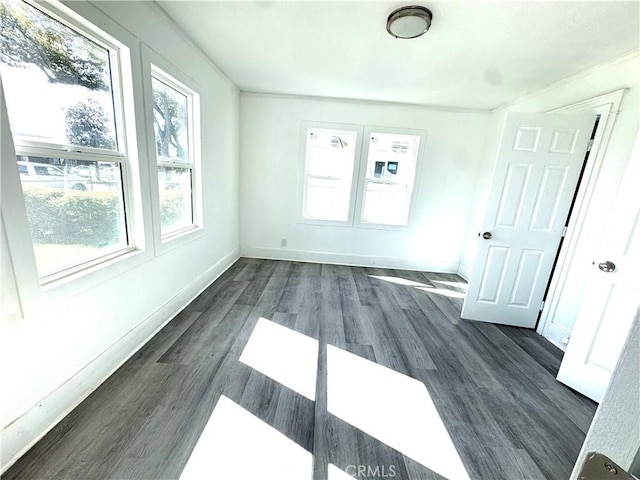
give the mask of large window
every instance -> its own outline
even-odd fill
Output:
[[[417,163],[420,140],[420,136],[389,133],[382,133],[372,132],[368,137],[367,159],[361,220],[362,223],[403,226],[407,225]]]
[[[118,47],[103,38],[62,21],[42,8],[19,0],[3,0],[0,4],[0,71],[2,75],[11,129],[16,149],[18,166],[39,275],[44,282],[129,249],[123,180],[125,157],[118,68]]]
[[[162,237],[166,239],[195,227],[194,214],[194,131],[194,103],[197,99],[197,94],[158,68],[153,65],[152,70],[153,115],[156,151],[158,166],[159,210]]]
[[[303,123],[305,158],[302,203],[302,221],[343,225],[401,227],[408,225],[419,156],[424,140],[424,132],[414,132],[347,126],[333,128]],[[362,138],[368,139],[363,151],[361,148]]]
[[[359,138],[358,131],[318,128],[309,127],[306,131],[306,153],[303,210],[303,218],[317,220],[343,222],[348,221],[350,212],[352,184],[356,154],[356,142]]]

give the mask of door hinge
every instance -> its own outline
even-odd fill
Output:
[[[543,311],[544,305],[545,305],[545,301],[542,301],[540,305],[539,311]]]
[[[591,138],[588,144],[587,152],[590,152],[592,148],[594,141],[594,140],[595,139]]]
[[[561,237],[564,238],[567,232],[567,226],[564,226],[563,228]]]

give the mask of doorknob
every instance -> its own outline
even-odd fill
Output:
[[[482,234],[482,238],[484,239],[488,239],[487,240],[492,238],[492,234],[489,232],[485,232]]]
[[[612,272],[616,269],[616,265],[613,262],[609,261],[605,261],[598,264],[598,267],[601,271],[606,272]]]

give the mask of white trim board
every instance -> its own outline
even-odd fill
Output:
[[[112,345],[91,361],[65,382],[30,408],[19,417],[2,429],[0,440],[2,446],[0,475],[4,472],[63,419],[116,371],[157,333],[233,264],[239,257],[239,248],[236,247],[160,307]],[[75,399],[70,405],[68,399]]]
[[[285,248],[253,247],[241,247],[241,256],[249,258],[308,262],[313,263],[322,263],[338,265],[384,268],[424,271],[440,273],[458,273],[459,264],[455,262],[445,262],[396,257],[385,257],[366,255],[359,255],[329,252],[298,250],[293,250]]]
[[[541,314],[536,331],[563,350],[567,349],[563,340],[570,337],[571,332],[559,324],[555,323],[556,315],[562,301],[566,301],[567,278],[570,272],[571,265],[580,260],[588,263],[588,259],[576,259],[576,250],[580,241],[582,231],[597,183],[608,145],[626,88],[614,91],[552,110],[559,113],[576,113],[593,112],[601,115],[593,145],[578,190],[575,203],[565,238],[562,244],[553,275],[550,279],[549,288],[545,301],[545,307]]]

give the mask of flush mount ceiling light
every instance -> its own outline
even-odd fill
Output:
[[[423,6],[413,6],[406,6],[396,9],[388,16],[386,28],[388,33],[396,38],[409,39],[419,37],[428,31],[431,25],[432,17],[432,12]]]

